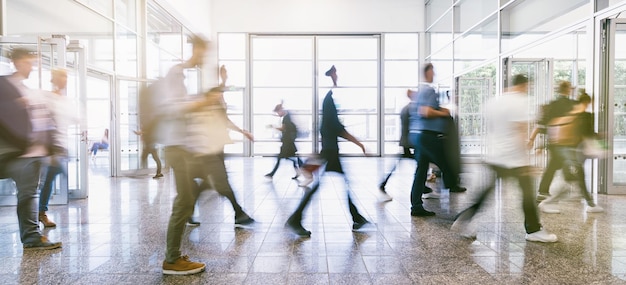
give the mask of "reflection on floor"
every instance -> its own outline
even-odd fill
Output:
[[[390,158],[344,158],[359,207],[366,217],[377,224],[377,232],[351,233],[343,183],[336,177],[325,175],[320,193],[306,212],[304,226],[313,232],[311,239],[299,239],[282,229],[285,219],[295,207],[303,192],[291,178],[293,169],[285,162],[271,182],[263,177],[274,162],[274,158],[233,158],[228,161],[231,182],[244,208],[261,223],[257,230],[233,230],[233,212],[229,204],[213,191],[204,191],[199,202],[197,219],[203,223],[199,228],[188,228],[183,243],[183,252],[207,264],[207,272],[191,276],[162,276],[160,267],[164,257],[166,229],[175,192],[171,176],[155,181],[150,176],[127,178],[91,177],[89,199],[71,201],[69,206],[53,206],[48,215],[60,226],[44,231],[53,240],[62,240],[63,249],[47,252],[23,252],[19,237],[14,207],[0,207],[0,284],[330,284],[626,284],[626,197],[599,195],[598,200],[608,211],[602,214],[586,214],[580,201],[561,203],[562,214],[542,215],[543,226],[559,236],[556,245],[525,242],[519,190],[513,183],[504,183],[489,206],[480,214],[479,234],[476,241],[465,240],[449,230],[454,215],[465,206],[484,177],[479,166],[467,167],[462,180],[469,189],[467,193],[444,194],[441,200],[425,200],[426,207],[438,214],[430,218],[412,218],[409,214],[409,192],[414,165],[412,161],[403,161],[387,187],[394,200],[387,203],[377,203],[377,181],[395,161]]]

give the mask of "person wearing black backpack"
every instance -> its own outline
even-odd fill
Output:
[[[33,64],[36,59],[35,55],[25,49],[15,48],[10,55],[16,71],[13,75],[0,77],[0,178],[9,178],[13,180],[17,188],[17,216],[19,223],[20,236],[24,250],[42,250],[55,249],[62,246],[62,242],[52,242],[40,232],[38,224],[38,190],[40,175],[44,166],[43,158],[55,153],[56,145],[54,141],[59,138],[53,137],[55,126],[51,113],[48,109],[43,98],[38,95],[36,90],[31,90],[24,85],[22,81],[28,78],[33,68]]]

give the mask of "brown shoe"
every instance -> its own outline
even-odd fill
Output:
[[[41,222],[44,226],[45,227],[56,227],[56,225],[53,221],[48,218],[45,212],[40,212],[39,215],[39,222]]]
[[[23,249],[26,250],[47,250],[54,249],[62,247],[62,243],[60,242],[53,242],[49,241],[47,237],[43,236],[42,236],[38,242],[28,243],[24,243],[23,245]]]
[[[195,262],[190,261],[188,256],[180,256],[174,263],[170,263],[166,261],[163,262],[162,271],[163,274],[172,275],[186,275],[195,274],[201,272],[205,270],[205,264],[201,263]]]

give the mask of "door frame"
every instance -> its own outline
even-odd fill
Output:
[[[614,165],[613,161],[620,158],[626,159],[625,155],[616,155],[614,152],[614,130],[615,124],[614,87],[615,81],[614,77],[615,61],[615,34],[618,24],[622,24],[626,25],[626,19],[615,19],[605,18],[598,21],[601,30],[600,53],[600,69],[598,74],[599,80],[598,84],[601,103],[599,107],[600,111],[598,128],[600,132],[605,132],[608,143],[608,155],[606,159],[601,159],[599,164],[600,170],[598,190],[602,193],[609,194],[626,194],[626,182],[622,185],[617,185],[613,183],[614,173]]]

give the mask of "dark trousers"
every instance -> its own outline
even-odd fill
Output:
[[[410,133],[409,138],[415,147],[415,159],[417,162],[417,167],[414,175],[414,179],[411,192],[411,201],[413,210],[418,210],[422,209],[422,194],[423,194],[429,166],[431,162],[437,165],[443,173],[443,180],[446,188],[450,188],[458,186],[459,174],[453,169],[449,167],[448,160],[445,153],[446,140],[445,136],[429,132],[422,132],[418,133]]]
[[[217,192],[228,199],[232,206],[235,213],[235,219],[240,218],[245,216],[246,214],[236,200],[235,195],[229,182],[225,164],[225,156],[223,152],[222,153],[198,157],[194,163],[199,164],[198,169],[202,170],[198,175],[194,175],[194,178],[199,178],[205,181],[205,184],[210,183]]]
[[[540,183],[539,190],[539,194],[549,195],[549,189],[556,171],[562,169],[566,181],[574,183],[579,188],[580,192],[589,205],[593,207],[595,204],[587,188],[585,181],[584,167],[583,166],[576,147],[566,146],[552,145],[548,146],[549,158],[548,165],[542,176]],[[554,197],[555,200],[558,197]]]
[[[301,165],[302,167],[303,162],[302,161],[299,157],[286,157],[278,156],[274,167],[271,172],[266,175],[268,175],[273,176],[279,167],[281,160],[282,159],[286,159],[292,162],[293,164],[294,170],[298,170]]]
[[[17,216],[19,224],[21,243],[30,243],[39,242],[42,236],[39,230],[38,223],[38,197],[37,192],[39,184],[40,174],[42,167],[42,158],[16,158],[8,162],[4,170],[6,177],[10,178],[16,183],[17,191]]]
[[[522,167],[510,169],[499,167],[500,166],[489,165],[493,175],[487,187],[481,191],[472,205],[468,208],[460,213],[458,216],[468,220],[472,218],[477,211],[483,206],[486,199],[493,191],[495,188],[496,179],[500,179],[510,177],[516,178],[523,193],[523,199],[522,204],[525,217],[525,225],[526,233],[533,233],[539,231],[541,228],[536,204],[534,191],[532,187],[532,179],[530,167]]]
[[[141,158],[141,164],[142,168],[147,168],[147,161],[148,155],[151,155],[157,166],[156,174],[160,174],[162,171],[162,164],[160,158],[158,154],[158,151],[154,145],[155,144],[144,144],[142,151]]]
[[[47,169],[44,182],[40,192],[39,205],[39,211],[42,212],[48,211],[48,206],[50,198],[51,197],[55,179],[57,175],[64,173],[64,169],[62,166],[50,165]]]
[[[367,221],[358,211],[351,198],[349,184],[344,172],[339,161],[338,153],[335,151],[325,152],[323,149],[320,155],[324,162],[324,166],[320,167],[319,172],[320,179],[325,172],[330,163],[333,168],[327,170],[342,174],[346,185],[348,202],[348,207],[354,223],[362,223]],[[289,218],[287,222],[301,224],[303,213],[306,207],[310,202],[314,194],[319,190],[320,184],[319,179],[313,186],[312,188],[306,190],[297,208]]]

